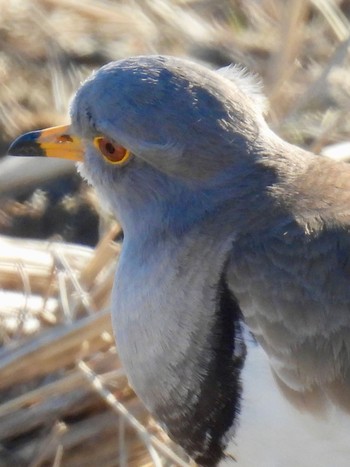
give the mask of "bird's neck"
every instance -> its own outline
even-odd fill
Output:
[[[236,414],[239,409],[240,389],[239,373],[244,360],[245,350],[241,335],[239,310],[236,301],[227,288],[224,275],[225,263],[231,243],[230,239],[223,240],[197,231],[183,238],[164,237],[162,241],[155,242],[152,249],[139,239],[137,243],[125,241],[114,288],[114,322],[118,348],[132,385],[150,410],[166,428],[170,435],[193,457],[202,465],[215,465],[222,455],[225,435],[234,424]]]

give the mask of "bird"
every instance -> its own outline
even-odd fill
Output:
[[[217,71],[187,59],[160,55],[128,57],[105,65],[89,77],[77,91],[70,108],[71,124],[21,135],[10,146],[8,155],[60,157],[77,161],[79,172],[95,189],[120,222],[125,236],[112,291],[112,318],[118,351],[132,387],[159,423],[199,466],[212,467],[219,465],[243,467],[349,467],[350,461],[350,166],[310,152],[284,141],[266,123],[266,103],[257,80],[241,68],[233,65]]]

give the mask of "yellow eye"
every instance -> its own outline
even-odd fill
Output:
[[[105,137],[95,137],[93,141],[94,144],[99,150],[107,161],[112,164],[121,164],[128,160],[131,154],[131,152],[124,147]]]

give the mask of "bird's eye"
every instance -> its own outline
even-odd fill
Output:
[[[109,163],[114,164],[121,164],[127,161],[132,153],[124,147],[105,137],[95,137],[93,141],[95,146],[99,149],[103,156]]]

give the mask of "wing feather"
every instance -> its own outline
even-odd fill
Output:
[[[304,193],[304,204],[309,203],[300,216],[300,205],[298,214],[291,215],[289,222],[262,234],[254,233],[242,236],[234,243],[227,273],[228,284],[238,300],[247,324],[268,355],[273,370],[287,387],[295,391],[312,391],[320,388],[325,389],[350,405],[350,226],[349,218],[350,207],[347,203],[350,195],[350,177],[347,169],[347,189],[342,201],[326,200],[327,192],[323,195],[323,211],[309,208],[311,195]]]

